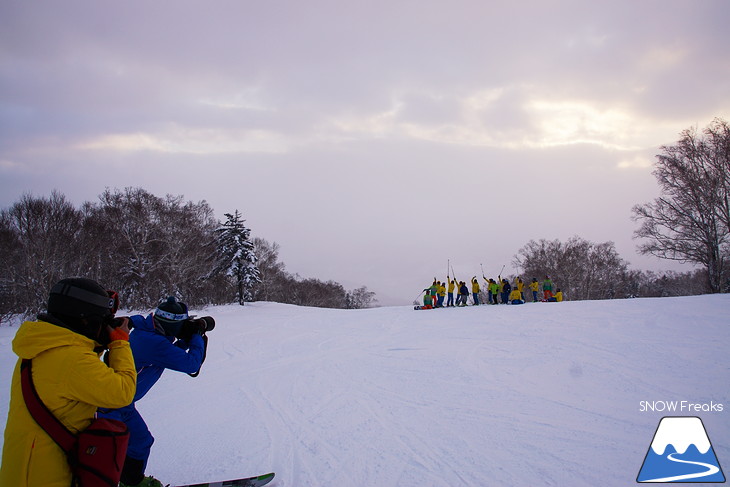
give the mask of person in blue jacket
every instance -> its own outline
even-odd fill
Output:
[[[131,433],[125,462],[121,478],[120,486],[151,487],[162,487],[162,483],[151,476],[145,476],[146,466],[154,439],[141,415],[136,408],[135,403],[143,398],[159,379],[166,369],[187,373],[192,376],[197,376],[204,360],[207,346],[207,337],[204,332],[213,328],[214,322],[212,318],[190,319],[186,305],[173,297],[169,297],[160,303],[156,310],[146,317],[140,315],[130,316],[132,330],[129,340],[133,355],[137,372],[137,387],[133,402],[127,406],[117,410],[100,410],[99,416],[116,419],[124,422]]]

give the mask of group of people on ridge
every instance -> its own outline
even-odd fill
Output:
[[[434,278],[432,285],[424,290],[423,305],[420,309],[428,309],[446,307],[462,307],[468,305],[467,301],[471,293],[473,305],[481,305],[479,295],[482,290],[476,275],[471,280],[471,290],[465,281],[459,281],[447,275],[446,281],[442,282]],[[525,284],[521,277],[516,277],[513,286],[508,280],[500,277],[497,280],[483,276],[488,303],[483,304],[525,304]],[[554,286],[549,276],[545,276],[542,285],[542,298],[539,297],[540,284],[535,277],[528,286],[532,294],[532,302],[563,302],[563,293],[559,288],[553,293]],[[456,300],[453,299],[456,293]]]
[[[120,486],[161,487],[162,482],[144,474],[154,438],[135,406],[168,369],[196,376],[202,365],[207,347],[206,332],[214,328],[212,317],[195,318],[188,315],[187,305],[173,297],[165,298],[149,316],[115,317],[119,302],[117,293],[108,290],[95,281],[84,278],[62,279],[51,288],[46,312],[35,320],[22,322],[12,342],[12,349],[19,357],[12,378],[9,407],[0,470],[0,485],[9,487],[64,486],[77,485],[77,478],[69,463],[73,461],[35,413],[26,393],[27,376],[20,373],[32,364],[31,382],[44,406],[68,432],[77,435],[88,427],[95,417],[104,417],[123,422],[129,433],[126,460],[115,468],[121,477]]]

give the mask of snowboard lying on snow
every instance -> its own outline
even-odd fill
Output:
[[[193,484],[179,485],[174,487],[261,487],[269,483],[274,478],[275,474],[273,473],[269,473],[267,474],[253,477],[214,482],[207,483]]]

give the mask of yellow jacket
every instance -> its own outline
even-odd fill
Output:
[[[43,321],[26,321],[21,325],[12,343],[13,351],[22,359],[32,359],[32,373],[34,384],[41,399],[54,415],[72,432],[83,430],[91,422],[98,407],[119,408],[132,403],[136,387],[136,370],[129,343],[123,339],[110,343],[109,366],[103,363],[93,349],[99,344],[71,330]],[[0,486],[27,487],[68,487],[71,482],[71,472],[64,452],[33,419],[26,407],[20,386],[19,359],[12,377],[7,425],[5,430],[0,478]]]
[[[475,293],[479,293],[480,291],[480,287],[477,279],[473,277],[472,282],[472,292]]]
[[[537,292],[539,289],[539,283],[536,281],[534,281],[530,283],[529,286],[532,291]]]
[[[563,295],[562,291],[557,291],[555,295],[554,297],[555,297],[557,302],[562,302],[563,300]]]

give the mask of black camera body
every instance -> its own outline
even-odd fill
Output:
[[[179,331],[176,335],[177,338],[188,341],[196,334],[205,335],[205,333],[214,329],[215,327],[215,320],[209,316],[205,316],[200,318],[190,318],[184,321]]]
[[[117,328],[121,326],[124,322],[125,319],[123,318],[113,318],[113,319],[110,325],[112,328]],[[131,320],[129,320],[130,326],[131,328]]]

